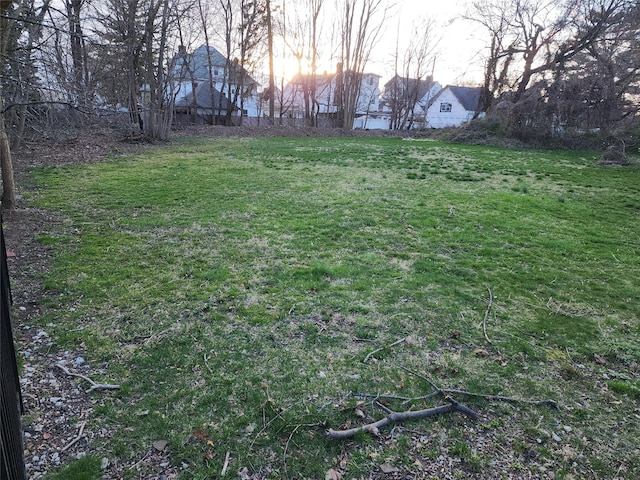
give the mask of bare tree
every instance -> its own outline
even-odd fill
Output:
[[[594,39],[585,50],[579,53],[556,70],[552,81],[546,86],[547,96],[547,108],[554,116],[554,121],[565,128],[594,129],[609,132],[618,124],[632,118],[638,111],[637,93],[640,88],[640,65],[638,53],[640,46],[640,3],[630,3],[625,7],[609,17],[606,34]]]
[[[245,114],[245,99],[255,93],[248,74],[249,70],[254,70],[256,63],[262,56],[264,43],[263,42],[267,29],[265,5],[259,0],[240,0],[241,21],[239,27],[239,59],[233,63],[233,68],[236,87],[233,96],[233,104],[239,106],[240,119],[238,123],[242,124],[242,118]],[[226,113],[229,121],[231,110]]]
[[[3,192],[2,193],[2,207],[6,209],[10,209],[14,208],[16,200],[16,195],[12,161],[8,135],[6,131],[3,112],[3,91],[2,82],[0,82],[0,167],[2,175]],[[12,0],[0,0],[0,79],[4,77],[5,69],[5,58],[7,50],[7,46],[12,28],[12,21],[10,18],[13,8],[13,4]]]
[[[611,18],[631,0],[567,0],[561,3],[547,0],[483,0],[473,4],[472,10],[466,17],[483,25],[489,34],[489,48],[485,70],[484,92],[481,101],[484,108],[489,108],[497,96],[506,91],[513,91],[512,101],[517,102],[534,80],[560,68],[603,36],[609,27]]]
[[[335,102],[339,109],[338,124],[347,130],[352,128],[361,87],[363,75],[373,49],[379,39],[389,7],[381,0],[337,0],[338,4],[336,10],[340,15],[340,29],[339,33],[340,41],[340,62],[337,74],[336,98]]]
[[[172,90],[173,80],[170,73],[174,71],[174,59],[168,55],[170,41],[169,30],[173,23],[175,18],[172,14],[172,8],[176,9],[177,5],[171,5],[168,0],[158,0],[147,13],[145,25],[146,49],[145,61],[146,79],[146,85],[149,93],[148,104],[142,106],[148,111],[145,133],[151,138],[164,140],[168,138],[172,118],[174,97]],[[180,16],[180,11],[174,11],[175,16]]]
[[[435,62],[435,51],[437,44],[433,37],[434,24],[433,20],[427,19],[418,21],[414,26],[408,45],[401,56],[398,47],[395,54],[395,75],[388,83],[382,100],[390,107],[391,111],[390,129],[397,130],[411,128],[422,114],[422,110],[426,105],[420,105],[419,101],[430,92],[433,86],[433,75],[429,76],[430,68],[432,73]]]
[[[270,92],[269,99],[269,116],[272,126],[275,118],[275,81],[274,58],[274,33],[271,0],[265,0],[266,21],[268,48],[269,78],[269,84],[268,91]]]
[[[102,76],[100,87],[103,95],[113,103],[118,103],[125,106],[130,115],[131,134],[143,134],[144,127],[141,109],[140,91],[145,79],[145,73],[143,69],[145,44],[148,40],[145,36],[146,28],[144,14],[148,6],[145,0],[106,0],[98,14],[102,29],[100,33],[101,44],[97,46]]]
[[[89,87],[90,77],[87,46],[83,26],[83,10],[87,4],[87,0],[65,0],[65,6],[68,22],[68,28],[69,40],[73,69],[72,77],[74,81],[74,86],[78,96],[82,98],[86,96]],[[81,103],[86,103],[85,99]]]
[[[43,28],[43,20],[47,14],[51,4],[50,0],[44,0],[40,3],[33,0],[22,0],[18,6],[19,15],[15,17],[14,32],[9,43],[7,61],[12,81],[8,83],[4,92],[5,102],[5,113],[12,128],[10,134],[11,148],[15,149],[19,147],[23,139],[29,107],[34,103],[41,101],[35,61],[36,57],[35,53],[40,47]]]
[[[481,0],[474,3],[472,11],[466,18],[480,23],[487,31],[489,38],[488,52],[484,72],[484,81],[476,116],[490,108],[495,98],[499,97],[509,86],[509,78],[510,68],[516,52],[514,47],[515,39],[511,38],[511,12],[509,6],[512,0]]]
[[[288,18],[288,35],[283,36],[291,52],[298,62],[298,85],[301,90],[304,104],[304,116],[309,126],[317,125],[317,116],[320,106],[317,96],[318,81],[317,76],[317,65],[319,54],[320,37],[322,29],[320,16],[323,6],[324,0],[302,0],[292,15]]]
[[[101,86],[112,101],[120,102],[126,106],[130,116],[133,134],[140,134],[152,138],[163,139],[167,137],[172,113],[171,79],[167,72],[172,70],[170,63],[174,57],[167,55],[173,45],[173,27],[177,17],[181,16],[183,8],[180,3],[167,0],[108,0],[98,13],[102,29],[100,36],[102,43],[99,48],[104,73]]]

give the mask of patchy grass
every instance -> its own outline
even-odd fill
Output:
[[[190,479],[219,477],[228,454],[228,475],[261,478],[322,478],[332,468],[350,478],[384,478],[383,471],[422,478],[581,477],[640,476],[638,410],[640,231],[640,168],[597,168],[597,156],[586,153],[526,152],[395,139],[183,139],[173,146],[98,164],[36,170],[38,189],[29,200],[64,217],[63,225],[40,237],[55,250],[54,264],[44,283],[59,299],[42,321],[61,349],[80,348],[88,360],[104,365],[108,379],[123,386],[117,393],[94,393],[97,404],[90,426],[113,430],[112,440],[98,448],[113,463],[137,465],[155,440],[167,440],[172,462]],[[359,424],[353,392],[418,398],[430,392],[429,384],[400,367],[420,373],[443,387],[528,399],[555,399],[561,409],[458,398],[482,414],[477,424],[459,416],[423,420],[345,442],[325,439],[323,430]],[[425,408],[435,401],[389,402],[393,409]],[[365,401],[365,422],[384,414]],[[485,315],[490,344],[485,341],[481,325]],[[488,287],[494,296],[488,313]]]

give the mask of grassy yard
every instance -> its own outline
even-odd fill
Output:
[[[166,440],[170,461],[186,479],[239,478],[548,478],[637,478],[640,474],[640,380],[640,167],[601,168],[595,154],[508,150],[395,139],[348,138],[310,139],[184,139],[170,146],[96,164],[36,170],[37,189],[27,200],[60,216],[64,221],[39,239],[53,246],[54,264],[44,283],[51,292],[49,313],[41,320],[60,349],[79,348],[87,361],[107,369],[101,381],[122,384],[118,392],[92,392],[96,404],[87,428],[112,430],[109,441],[94,444],[95,456],[135,465],[158,440]],[[324,430],[353,427],[385,416],[369,395],[410,398],[414,400],[381,399],[393,410],[421,409],[445,403],[442,398],[418,399],[433,390],[423,376],[444,388],[530,400],[554,399],[560,408],[455,396],[482,416],[477,422],[456,414],[408,422],[345,441],[326,439]],[[126,469],[129,479],[163,472],[163,465],[146,472]]]

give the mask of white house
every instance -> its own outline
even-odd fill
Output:
[[[426,111],[426,126],[432,128],[456,127],[471,120],[477,112],[481,91],[481,87],[469,87],[453,86],[449,85],[438,92],[432,99]]]
[[[230,61],[216,49],[212,46],[202,45],[189,54],[182,45],[175,59],[175,65],[173,74],[176,84],[175,89],[177,93],[176,100],[177,113],[185,113],[191,116],[196,115],[207,123],[213,123],[215,118],[224,117],[229,109],[233,116],[257,116],[261,113],[258,92],[259,84],[236,61]]]
[[[411,129],[424,128],[426,124],[425,119],[425,110],[431,100],[442,88],[439,82],[435,81],[431,77],[421,80],[403,77],[396,75],[386,83],[379,104],[379,108],[357,116],[353,128],[366,129],[379,129],[383,130],[394,129]]]
[[[284,101],[287,106],[286,115],[290,118],[304,118],[307,111],[315,117],[329,117],[333,114],[337,113],[342,105],[342,91],[340,87],[341,75],[337,73],[313,74],[298,74],[288,83],[283,92]],[[380,96],[379,81],[382,76],[372,73],[364,73],[362,77],[359,95],[356,107],[356,117],[365,116],[369,113],[377,110]]]
[[[387,121],[382,128],[391,129],[413,129],[425,127],[425,110],[431,99],[442,89],[441,85],[430,76],[425,79],[418,79],[403,77],[396,75],[384,85],[384,92],[381,99],[379,117]]]

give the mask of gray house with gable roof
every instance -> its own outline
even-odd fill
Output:
[[[212,46],[202,45],[190,54],[182,45],[176,57],[173,76],[176,80],[176,118],[185,119],[192,123],[222,123],[229,113],[234,124],[240,123],[238,117],[256,116],[260,114],[258,90],[259,84],[236,60],[229,60]]]

